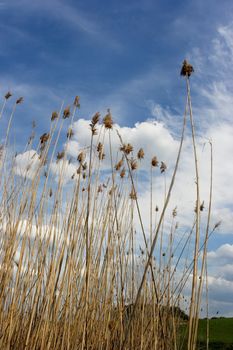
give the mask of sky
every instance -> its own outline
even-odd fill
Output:
[[[86,141],[85,129],[91,116],[97,111],[103,115],[109,107],[123,137],[129,142],[142,145],[148,158],[155,153],[168,164],[168,170],[173,168],[180,133],[185,101],[185,82],[179,75],[182,62],[186,57],[193,64],[195,72],[191,78],[191,89],[200,163],[202,198],[208,201],[209,165],[209,140],[213,142],[214,158],[214,198],[212,224],[222,220],[221,227],[210,241],[209,249],[211,314],[233,315],[233,192],[232,188],[233,166],[231,161],[233,152],[233,126],[232,122],[233,100],[233,84],[231,79],[233,71],[233,2],[229,0],[189,0],[184,1],[152,0],[117,1],[25,0],[0,0],[0,93],[2,97],[9,90],[14,94],[13,98],[24,96],[24,103],[17,109],[13,124],[14,143],[22,151],[30,133],[32,121],[36,121],[39,132],[46,132],[52,110],[59,110],[61,103],[71,104],[76,94],[80,96],[81,108],[78,113],[79,119],[76,123],[74,140],[69,146],[69,151],[72,155],[80,145],[84,146]],[[190,216],[188,210],[193,204],[189,199],[194,190],[193,165],[190,130],[188,131],[177,182],[174,191],[174,200],[180,203],[180,220],[189,222]],[[145,216],[148,209],[149,185],[145,180],[143,194],[140,199]],[[24,164],[22,153],[17,162]],[[3,131],[7,122],[3,117]],[[116,139],[113,147],[118,148]]]

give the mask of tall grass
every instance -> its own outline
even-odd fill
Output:
[[[68,143],[73,137],[73,124],[78,117],[79,98],[75,97],[73,108],[61,106],[60,112],[53,112],[49,131],[41,135],[36,147],[33,133],[25,148],[30,160],[26,169],[19,177],[16,170],[15,157],[11,152],[11,146],[8,141],[13,117],[21,100],[17,100],[11,113],[1,154],[0,259],[0,349],[181,349],[184,341],[180,331],[181,324],[187,328],[187,348],[196,349],[197,330],[203,283],[207,276],[206,259],[211,209],[212,179],[211,184],[209,211],[204,246],[200,246],[200,206],[197,155],[189,85],[190,67],[186,62],[185,78],[187,82],[187,95],[180,144],[174,169],[170,182],[166,187],[164,203],[161,212],[155,205],[153,191],[154,170],[166,173],[166,164],[153,157],[148,167],[150,182],[150,225],[147,233],[140,207],[138,187],[140,165],[144,157],[144,153],[139,144],[137,150],[125,142],[114,126],[110,109],[100,125],[100,115],[96,112],[90,123],[90,143],[86,149],[77,150],[77,160],[73,161],[76,167],[71,184],[66,183],[67,171],[69,164]],[[194,224],[190,226],[190,233],[178,239],[178,228],[176,224],[176,207],[170,214],[172,220],[168,241],[163,238],[165,217],[175,181],[184,139],[188,115],[190,116],[196,167],[197,204]],[[184,287],[192,279],[189,322],[185,322],[181,309]],[[180,266],[190,244],[195,243],[194,255],[185,266]],[[115,155],[112,145],[112,133],[118,133],[119,149]],[[12,94],[6,94],[0,116],[4,118],[7,104]],[[65,127],[67,130],[67,139],[63,150],[58,150]],[[109,168],[103,165],[105,155],[110,159]],[[197,279],[199,262],[201,263],[201,279]],[[54,182],[54,166],[58,171]],[[139,234],[144,246],[139,245]],[[164,186],[161,182],[161,192]]]

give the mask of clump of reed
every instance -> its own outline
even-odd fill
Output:
[[[187,100],[185,106],[184,119],[177,159],[163,203],[155,203],[153,185],[156,174],[161,173],[165,178],[167,170],[167,164],[154,156],[148,164],[148,173],[151,179],[150,214],[150,230],[146,231],[140,208],[138,187],[140,167],[146,154],[139,144],[137,149],[121,137],[115,127],[110,109],[102,120],[98,111],[90,121],[90,142],[87,148],[77,150],[77,159],[69,159],[68,143],[74,136],[73,125],[77,118],[81,100],[76,96],[73,104],[52,113],[49,129],[39,136],[36,146],[35,124],[24,151],[29,153],[30,162],[24,173],[18,176],[15,170],[15,157],[10,150],[9,137],[13,117],[23,99],[19,97],[13,106],[1,151],[0,258],[0,349],[181,349],[185,338],[189,350],[196,348],[198,320],[204,279],[207,278],[206,256],[208,238],[211,233],[209,225],[211,212],[212,182],[212,171],[206,230],[202,246],[200,242],[200,202],[198,164],[190,88],[190,78],[193,68],[185,61],[180,74],[185,77],[187,88]],[[179,239],[179,228],[176,221],[177,207],[170,214],[171,222],[168,241],[164,239],[164,221],[176,176],[184,139],[187,115],[190,117],[196,170],[196,209],[190,231]],[[189,305],[189,317],[182,312],[184,288],[192,276],[191,299]],[[180,267],[181,261],[185,259],[189,242],[194,242],[194,256]],[[5,94],[0,117],[5,117],[6,105],[12,97],[12,92]],[[118,133],[119,143],[117,154],[112,149],[112,133]],[[68,186],[65,180],[67,175],[67,168],[71,163],[75,169]],[[64,128],[66,136],[63,149],[59,149]],[[55,163],[59,171],[55,182],[52,169]],[[187,328],[187,337],[181,337],[180,326]],[[108,170],[103,165],[107,156],[110,164]],[[201,275],[198,279],[198,267]]]

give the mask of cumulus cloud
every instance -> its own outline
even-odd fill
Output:
[[[50,167],[51,172],[55,177],[57,181],[62,178],[64,184],[71,180],[72,178],[72,176],[76,176],[77,174],[77,166],[74,166],[76,165],[70,163],[67,159],[65,159],[58,162],[53,162]]]
[[[161,122],[157,122],[148,120],[148,121],[136,123],[133,127],[128,127],[120,126],[116,124],[113,131],[111,133],[111,142],[113,153],[114,155],[119,151],[121,144],[120,140],[116,132],[117,129],[122,138],[124,143],[130,143],[134,148],[135,156],[139,148],[143,148],[145,155],[145,160],[150,160],[155,155],[161,160],[168,161],[166,162],[174,164],[174,157],[178,148],[178,142],[174,138],[168,128]],[[74,137],[74,141],[69,142],[68,152],[72,155],[77,154],[77,149],[78,145],[82,148],[87,148],[90,144],[91,135],[89,126],[90,122],[89,120],[80,119],[74,123],[73,129],[75,134]],[[107,133],[105,136],[106,156],[108,156],[109,150],[109,139]],[[94,140],[98,140],[97,136]]]
[[[37,172],[40,165],[40,161],[38,153],[34,150],[30,150],[23,153],[17,155],[15,158],[14,170],[16,174],[22,177],[33,179],[35,176]]]
[[[221,245],[216,251],[210,251],[208,254],[208,259],[213,261],[211,261],[212,265],[214,262],[219,265],[221,259],[221,263],[228,261],[229,261],[233,262],[233,245],[227,244],[223,244],[225,245]]]

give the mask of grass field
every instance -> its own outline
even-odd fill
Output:
[[[209,343],[210,349],[233,349],[233,318],[223,318],[219,317],[221,318],[214,318],[209,320],[209,339],[210,337]],[[206,333],[207,323],[206,319],[201,319],[199,322],[198,340],[200,344],[199,348],[202,349],[206,348]]]
[[[233,349],[233,318],[228,318],[221,317],[209,319],[209,350],[213,350],[217,349],[222,350],[229,349],[227,350]],[[207,319],[200,319],[199,322],[197,344],[197,350],[202,350],[207,349]],[[188,325],[186,320],[185,322],[181,324],[181,331],[180,333],[183,340],[182,350],[187,350],[187,339],[188,335],[187,330]],[[182,340],[179,342],[182,343]]]

